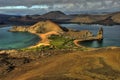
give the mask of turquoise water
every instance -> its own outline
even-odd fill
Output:
[[[33,34],[32,34],[25,32],[8,32],[8,30],[12,27],[4,27],[0,28],[0,49],[15,49],[24,48],[35,44],[37,44],[35,43],[39,41],[39,37]]]
[[[93,33],[95,36],[100,27],[103,27],[104,33],[104,37],[103,41],[100,42],[96,41],[89,41],[81,42],[80,44],[84,46],[97,48],[102,47],[115,46],[119,46],[120,48],[120,25],[109,26],[97,25],[85,25],[71,24],[62,24],[60,25],[65,27],[65,25],[68,29],[69,28],[77,30],[91,30],[89,31],[93,32]]]

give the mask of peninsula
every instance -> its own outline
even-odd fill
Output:
[[[50,42],[49,38],[53,35],[57,35],[69,38],[69,39],[73,40],[73,42],[76,46],[80,46],[78,43],[81,41],[101,40],[103,39],[103,30],[102,28],[99,30],[97,35],[95,36],[92,34],[93,33],[87,30],[79,31],[70,30],[64,27],[62,27],[55,23],[49,20],[44,20],[46,21],[41,21],[37,23],[32,26],[16,26],[12,27],[9,31],[14,32],[18,32],[16,31],[23,32],[30,32],[30,33],[38,35],[41,40],[35,45],[30,47],[31,48],[36,47],[40,47],[42,45],[46,46],[51,45]]]

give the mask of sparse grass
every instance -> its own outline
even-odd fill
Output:
[[[29,50],[34,51],[39,51],[45,50],[49,50],[53,49],[51,50],[60,49],[71,49],[75,48],[75,46],[73,42],[73,39],[67,38],[66,38],[63,36],[58,36],[54,35],[50,37],[49,36],[50,42],[51,45],[49,46],[42,46],[34,48],[25,48],[20,50],[25,51]]]
[[[71,49],[75,47],[74,42],[73,44],[73,39],[67,38],[63,36],[56,36],[54,35],[49,38],[51,40],[50,43],[55,49],[67,49],[71,48]]]
[[[39,46],[41,47],[31,48],[24,48],[19,50],[26,51],[36,51],[34,52],[39,51],[48,50],[53,49],[49,46]]]
[[[64,36],[53,35],[49,37],[50,43],[52,45],[48,46],[41,46],[34,48],[24,48],[19,50],[26,51],[30,51],[35,52],[47,50],[74,50],[85,51],[88,49],[84,47],[78,47],[72,42],[75,40]]]
[[[109,64],[113,64],[112,63],[115,65],[120,66],[119,64],[119,59],[120,56],[118,56],[118,59],[114,60],[118,53],[119,55],[120,48],[118,49],[105,49],[93,51],[89,51],[81,52],[83,51],[77,52],[75,52],[67,54],[62,54],[56,53],[59,55],[56,55],[48,57],[41,58],[35,61],[25,65],[21,66],[17,69],[10,73],[1,79],[4,80],[120,80],[120,70],[119,72],[120,67],[116,69],[113,68],[116,68]],[[58,51],[61,53],[64,53],[62,52]],[[118,62],[116,63],[114,63],[115,62],[113,61]],[[108,60],[109,62],[105,61]],[[38,53],[37,54],[38,56]]]

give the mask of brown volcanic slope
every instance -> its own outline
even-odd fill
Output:
[[[28,29],[29,30],[33,31],[31,30],[35,29],[33,30],[37,32],[38,30],[38,33],[44,33],[52,31],[60,32],[64,32],[63,31],[62,27],[61,27],[57,24],[49,20],[45,20],[47,21],[41,21],[35,24]]]
[[[117,23],[120,23],[120,12],[117,13],[112,16],[112,20]]]
[[[50,19],[55,19],[64,18],[68,18],[68,16],[62,12],[60,11],[53,11],[46,13],[42,15],[41,14],[41,18]]]
[[[47,13],[46,13],[42,15],[29,15],[23,16],[19,17],[21,16],[14,17],[16,16],[11,16],[10,18],[10,15],[8,19],[7,17],[8,20],[13,22],[17,21],[18,22],[23,22],[23,23],[27,22],[25,23],[29,22],[34,23],[40,21],[46,20],[48,19],[58,22],[65,22],[65,21],[69,22],[73,22],[77,23],[75,22],[80,23],[96,23],[97,21],[97,24],[104,24],[106,23],[104,22],[108,22],[106,24],[107,24],[109,23],[110,25],[112,21],[113,24],[119,23],[117,24],[120,24],[120,12],[116,12],[107,14],[101,14],[97,15],[96,13],[96,15],[84,14],[68,15],[67,15],[60,11],[52,11]],[[110,19],[109,21],[108,18]],[[110,18],[108,17],[112,17]],[[100,23],[99,22],[100,20]]]
[[[116,24],[116,23],[120,24],[120,12],[116,12],[114,12],[116,13],[106,14],[102,15],[104,14],[98,15],[79,15],[70,20],[70,22],[74,22],[85,23],[94,23],[98,22],[96,23],[103,24],[112,24],[110,23]],[[99,23],[99,22],[100,22],[101,23]]]
[[[3,78],[0,79],[3,80],[120,80],[120,52],[120,48],[108,48],[104,49],[101,49],[93,51],[83,51],[85,52],[80,51],[67,54],[60,54],[52,56],[47,57],[33,62],[29,63],[25,65],[20,65],[22,66],[15,69],[15,70],[11,72]]]
[[[86,16],[82,17],[78,16],[74,18],[70,21],[72,22],[76,22],[87,23],[91,23],[95,21],[88,16]]]
[[[103,20],[104,20],[110,15],[81,15],[77,16],[70,21],[70,22],[74,22],[87,23],[91,23]]]
[[[34,23],[39,21],[48,20],[46,19],[55,20],[59,20],[57,21],[62,20],[66,20],[71,19],[72,16],[64,14],[63,12],[59,11],[50,11],[50,12],[40,15],[25,15],[27,16],[14,17],[14,16],[9,18],[8,20],[14,22],[16,21],[21,22],[33,22]]]
[[[12,31],[19,31],[23,32],[27,31],[33,33],[44,33],[52,31],[55,31],[60,33],[64,31],[64,29],[57,24],[49,20],[44,20],[46,21],[40,21],[33,25],[29,27],[27,26],[15,26],[9,30]]]

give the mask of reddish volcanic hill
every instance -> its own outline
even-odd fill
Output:
[[[45,20],[47,21],[41,21],[37,23],[32,26],[29,27],[31,28],[27,29],[33,31],[34,29],[35,32],[44,33],[52,31],[60,32],[64,32],[63,31],[62,27],[61,27],[57,24],[49,20]]]
[[[19,31],[24,32],[25,31],[33,33],[44,33],[52,31],[56,31],[56,32],[60,33],[64,31],[64,28],[63,28],[57,24],[49,20],[44,20],[46,21],[40,21],[35,24],[31,26],[15,26],[9,30],[12,31]]]

